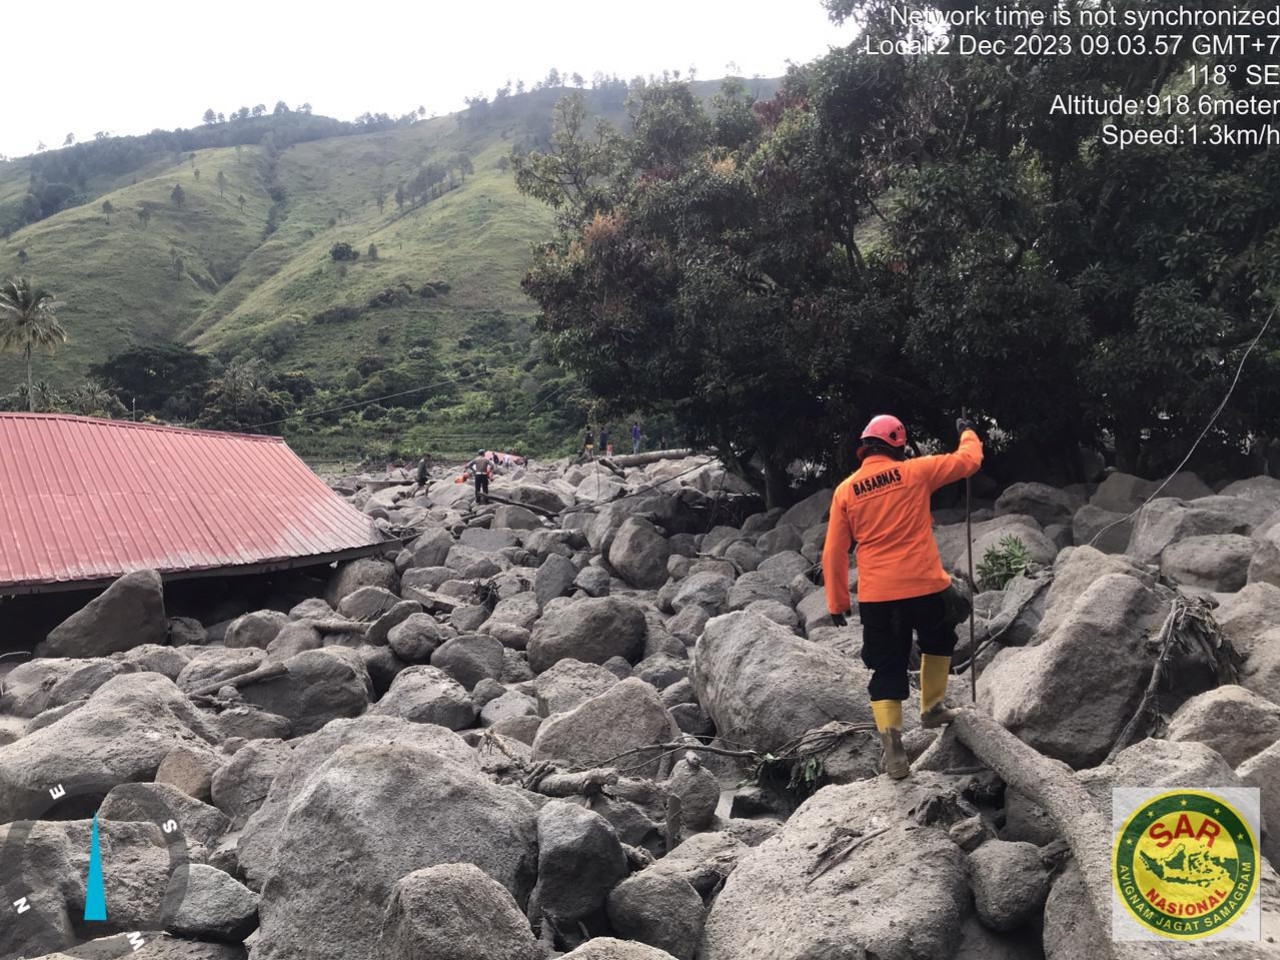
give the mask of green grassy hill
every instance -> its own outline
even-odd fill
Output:
[[[552,216],[544,206],[520,196],[502,160],[516,144],[536,146],[549,135],[552,108],[564,90],[543,90],[491,103],[488,109],[278,147],[272,135],[260,143],[173,150],[149,157],[124,174],[88,176],[79,182],[79,204],[16,230],[0,247],[0,271],[26,275],[58,295],[70,340],[56,358],[37,359],[36,376],[64,388],[82,379],[89,366],[134,345],[177,340],[225,362],[239,356],[262,357],[277,371],[302,377],[315,391],[310,407],[334,406],[450,380],[460,382],[387,402],[390,411],[370,417],[363,409],[273,427],[308,455],[333,459],[422,450],[469,450],[483,443],[547,452],[569,442],[583,413],[562,373],[540,359],[531,337],[534,309],[518,287],[534,242],[548,235]],[[428,164],[452,169],[439,197],[400,208],[395,190]],[[33,157],[0,165],[0,209],[15,209],[29,188]],[[591,109],[615,122],[623,120],[621,97],[588,94]],[[0,394],[11,392],[23,376],[20,362],[0,356]],[[343,241],[361,254],[354,262],[335,262],[329,250]],[[473,171],[463,177],[457,158],[465,154]],[[710,97],[718,83],[700,83],[700,93]],[[251,121],[269,133],[270,117]],[[183,191],[181,207],[172,199],[175,185]]]

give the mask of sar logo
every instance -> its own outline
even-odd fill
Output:
[[[1259,851],[1257,838],[1247,818],[1221,796],[1204,790],[1180,789],[1151,796],[1134,807],[1116,835],[1112,861],[1113,882],[1121,904],[1141,928],[1174,940],[1195,940],[1213,935],[1235,923],[1254,899],[1258,885]]]

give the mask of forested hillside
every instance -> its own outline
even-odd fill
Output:
[[[335,458],[468,449],[480,444],[512,444],[540,450],[561,445],[585,412],[569,379],[540,358],[530,336],[535,307],[519,289],[534,243],[550,233],[551,212],[515,191],[508,157],[549,143],[554,105],[567,90],[546,81],[533,91],[475,99],[463,113],[441,117],[369,115],[347,124],[278,105],[274,113],[209,120],[194,130],[99,140],[0,164],[0,223],[7,235],[0,254],[7,275],[25,275],[56,296],[69,339],[54,357],[34,356],[37,405],[61,406],[89,373],[112,387],[121,403],[169,419],[285,433],[304,454]],[[600,78],[585,94],[592,114],[624,125],[628,83]],[[10,394],[10,406],[27,407],[22,359],[0,356],[0,395]],[[176,344],[193,348],[209,362],[180,353],[159,358],[193,383],[144,383],[160,365],[152,349]],[[324,416],[273,423],[291,413],[350,407]],[[709,97],[719,84],[702,83],[699,92]],[[761,80],[763,94],[777,86]]]

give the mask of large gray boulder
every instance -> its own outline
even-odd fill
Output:
[[[1158,631],[1168,611],[1169,596],[1124,573],[1111,573],[1094,580],[1078,597],[1059,627],[1035,646],[1002,649],[986,669],[979,686],[980,702],[986,704],[994,718],[1036,749],[1078,768],[1100,763],[1135,712],[1147,684],[1156,654],[1147,649],[1147,638]]]
[[[96,690],[112,678],[121,674],[139,672],[135,665],[112,659],[95,659],[86,661],[74,660],[82,666],[58,680],[48,692],[47,709],[62,707],[87,698]]]
[[[542,522],[536,514],[524,507],[508,505],[501,505],[494,511],[492,527],[497,530],[536,530],[542,528]]]
[[[411,568],[423,568],[443,566],[444,562],[455,542],[453,536],[444,528],[434,528],[426,531],[409,544],[408,548],[412,555]]]
[[[224,645],[229,648],[239,648],[254,647],[266,649],[290,620],[287,614],[272,610],[263,610],[249,613],[235,619],[228,626],[224,635]]]
[[[729,594],[734,582],[730,576],[707,570],[692,573],[679,583],[671,602],[672,609],[679,613],[691,606],[696,606],[702,609],[710,616],[715,616],[725,612]]]
[[[547,486],[526,480],[509,486],[502,485],[500,491],[503,496],[517,504],[540,508],[557,514],[568,505],[565,498]]]
[[[588,917],[601,907],[609,893],[628,873],[627,859],[614,827],[600,815],[577,805],[561,801],[551,801],[538,813],[538,881],[534,895],[539,909],[558,922],[572,922]]]
[[[519,535],[513,531],[501,529],[487,529],[482,527],[466,528],[462,533],[459,542],[482,552],[493,553],[500,553],[503,549],[518,546],[520,541]]]
[[[431,665],[438,668],[456,680],[468,690],[472,689],[477,683],[486,678],[497,680],[502,677],[504,661],[504,648],[501,641],[492,636],[481,634],[470,634],[451,639],[438,648],[431,656]]]
[[[1210,534],[1190,537],[1171,544],[1162,551],[1159,560],[1162,575],[1172,583],[1214,591],[1233,592],[1244,587],[1248,578],[1249,565],[1257,544],[1252,538],[1237,534]]]
[[[1121,514],[1126,514],[1136,509],[1155,488],[1156,483],[1133,475],[1117,471],[1106,476],[1090,498],[1090,504],[1101,509]]]
[[[375,957],[379,960],[420,960],[427,957],[454,960],[543,960],[543,955],[523,914],[506,888],[470,863],[452,863],[414,871],[395,883],[381,926]]]
[[[1084,505],[1078,495],[1039,482],[1024,482],[1011,484],[998,497],[994,506],[995,515],[1021,514],[1031,516],[1043,527],[1058,524],[1071,524],[1074,512]]]
[[[341,746],[311,777],[295,797],[278,832],[274,862],[262,891],[259,938],[254,950],[255,960],[320,960],[336,957],[357,960],[376,957],[384,909],[398,880],[417,869],[453,863],[472,863],[506,888],[519,904],[525,901],[535,879],[537,858],[536,814],[529,801],[430,750],[401,743]],[[340,877],[342,882],[316,882],[325,877]]]
[[[741,610],[758,601],[773,601],[790,607],[790,591],[787,586],[779,584],[766,573],[757,570],[745,573],[736,580],[727,596],[727,606],[729,611]]]
[[[145,644],[167,644],[169,630],[165,612],[162,581],[157,571],[143,570],[125,574],[83,608],[59,624],[35,649],[36,657],[99,657]]]
[[[533,685],[540,715],[544,717],[573,710],[585,702],[604,693],[619,682],[619,678],[602,665],[585,663],[571,659],[565,659],[558,662],[535,678]]]
[[[870,674],[862,667],[828,647],[799,638],[788,629],[758,615],[738,611],[709,621],[697,644],[694,683],[700,703],[711,716],[721,737],[763,750],[771,750],[830,720],[869,721],[871,716],[866,685]]]
[[[789,549],[768,556],[759,566],[756,572],[767,576],[780,586],[789,587],[796,577],[807,573],[813,565],[795,550]]]
[[[794,527],[785,524],[781,524],[760,535],[756,544],[757,548],[767,556],[774,556],[787,552],[797,552],[803,547],[803,537],[801,532]]]
[[[179,888],[183,894],[181,898],[174,896],[166,902],[166,930],[176,935],[203,940],[242,942],[257,926],[258,895],[223,871],[201,863],[188,864],[185,888]]]
[[[536,673],[544,671],[560,660],[570,658],[585,662],[602,664],[613,656],[620,656],[632,663],[642,658],[648,629],[643,609],[635,601],[614,597],[584,599],[558,605],[547,611],[534,627],[528,647],[529,664]]]
[[[1254,639],[1251,650],[1245,660],[1240,679],[1240,685],[1274,703],[1280,704],[1280,625],[1264,631]]]
[[[290,746],[280,740],[258,739],[247,742],[226,762],[215,771],[211,780],[211,802],[229,818],[233,829],[239,829],[263,803],[276,777],[284,768],[291,754]]]
[[[1271,514],[1267,504],[1232,497],[1208,496],[1189,501],[1160,497],[1143,507],[1137,514],[1127,553],[1142,563],[1157,564],[1164,550],[1171,544],[1193,537],[1216,534],[1250,534],[1254,526],[1264,521]]]
[[[534,591],[540,611],[552,600],[569,593],[578,574],[578,570],[571,560],[557,554],[550,554],[538,569],[534,582]]]
[[[196,842],[211,850],[230,826],[228,818],[217,808],[190,797],[171,785],[154,783],[124,783],[113,787],[99,805],[97,813],[104,820],[142,822],[155,820],[158,810],[170,814],[182,825],[182,833],[185,840]]]
[[[1110,574],[1119,574],[1133,577],[1148,587],[1154,587],[1155,579],[1144,567],[1128,557],[1106,554],[1092,547],[1080,546],[1068,552],[1055,564],[1052,581],[1045,594],[1045,604],[1034,643],[1050,636],[1070,617],[1081,594],[1096,581]]]
[[[984,924],[994,931],[1008,932],[1018,929],[1038,914],[1049,892],[1052,871],[1042,858],[1039,849],[1034,844],[993,839],[984,843],[969,855],[970,869],[977,913]]]
[[[23,718],[33,718],[58,703],[51,701],[51,692],[64,680],[72,676],[83,668],[100,661],[85,659],[36,658],[13,667],[3,678],[3,682],[0,686],[0,713]]]
[[[319,729],[332,719],[357,716],[367,710],[373,695],[372,682],[362,659],[356,651],[339,647],[329,647],[318,650],[304,651],[284,661],[285,675],[243,687],[241,693],[245,701],[263,710],[288,718],[295,735],[304,735]]]
[[[615,931],[624,937],[651,945],[665,951],[678,960],[693,960],[702,932],[705,910],[701,896],[687,881],[677,876],[647,870],[625,880],[612,890],[607,901],[608,916]]]
[[[942,791],[953,789],[945,777],[919,772],[909,780],[897,782],[884,777],[819,790],[787,822],[779,834],[743,854],[707,917],[698,956],[703,960],[741,960],[752,956],[777,960],[809,960],[820,957],[910,957],[914,960],[951,960],[962,922],[971,909],[964,854],[939,827],[920,827],[910,815]],[[856,855],[838,859],[841,846],[861,835]]]
[[[399,673],[388,691],[372,710],[372,714],[398,717],[417,723],[435,724],[455,731],[466,729],[474,725],[476,718],[476,707],[466,689],[452,677],[434,666],[419,665],[409,667]]]
[[[336,611],[339,616],[348,619],[369,622],[375,621],[402,601],[395,592],[382,586],[371,585],[361,587],[349,594],[340,601]]]
[[[1092,546],[1102,552],[1110,554],[1123,554],[1126,550],[1132,534],[1133,520],[1126,514],[1103,509],[1091,503],[1080,508],[1074,515],[1072,521],[1072,537],[1075,544]]]
[[[1225,634],[1242,654],[1248,656],[1259,639],[1264,633],[1280,624],[1280,587],[1265,583],[1250,583],[1236,593],[1220,598],[1219,606],[1214,612],[1215,618]]]
[[[246,960],[248,954],[243,944],[192,940],[163,933],[148,932],[144,939],[144,946],[137,948],[141,957],[144,950],[146,960]],[[49,953],[36,960],[84,960],[88,956],[119,957],[132,955],[135,946],[126,934],[117,934],[112,936],[95,939],[86,945],[75,949],[73,953]]]
[[[208,750],[218,737],[212,726],[169,679],[154,673],[120,674],[100,687],[82,706],[62,718],[0,749],[0,824],[42,811],[48,805],[50,785],[62,784],[70,793],[79,789],[95,789],[104,793],[116,784],[152,779],[166,755],[179,745]]]
[[[1200,694],[1184,703],[1172,716],[1167,733],[1169,741],[1190,741],[1202,743],[1214,750],[1233,768],[1280,740],[1280,706],[1241,686],[1225,685]]]
[[[365,557],[341,563],[326,585],[324,600],[336,610],[343,599],[362,587],[369,586],[378,586],[394,592],[398,589],[399,580],[394,564],[389,561],[371,557]]]
[[[589,940],[568,954],[564,954],[561,960],[673,960],[671,955],[660,949],[636,942],[616,939],[609,937],[597,937]]]
[[[786,525],[802,531],[822,522],[827,516],[834,493],[834,489],[822,489],[807,497],[786,510],[778,521],[778,525]]]
[[[1264,583],[1280,587],[1280,527],[1276,527],[1271,534],[1258,542],[1250,560],[1246,576],[1248,583]]]
[[[7,888],[17,887],[11,897],[28,896],[33,910],[40,910],[36,924],[10,921],[0,925],[0,956],[7,958],[37,957],[77,940],[83,916],[85,881],[88,872],[92,826],[92,820],[44,821],[29,824],[0,824],[0,846],[6,857],[3,879]],[[100,825],[100,849],[103,863],[108,865],[103,878],[112,923],[128,930],[154,931],[160,924],[172,866],[164,835],[156,822],[103,821]],[[10,831],[21,831],[24,836],[15,862],[14,844],[8,844]],[[96,955],[116,957],[128,955],[128,948],[117,943],[115,952]]]
[[[388,631],[388,644],[393,652],[404,661],[411,664],[428,663],[435,650],[445,642],[446,637],[437,621],[427,613],[414,613]]]
[[[629,585],[644,589],[657,589],[667,580],[666,566],[671,553],[671,545],[652,523],[642,518],[633,516],[624,520],[614,536],[608,552],[609,563]]]
[[[321,730],[295,742],[278,770],[270,780],[267,795],[248,819],[237,846],[239,863],[252,887],[260,890],[274,865],[279,834],[292,803],[327,760],[343,746],[366,744],[405,744],[427,749],[450,760],[454,764],[479,771],[477,754],[452,731],[437,725],[415,723],[396,717],[367,715],[354,719],[334,721]]]
[[[257,647],[238,648],[210,647],[199,652],[183,667],[175,682],[182,691],[189,692],[249,672],[264,665],[267,659],[267,652]]]
[[[1241,763],[1235,772],[1245,785],[1258,788],[1260,792],[1260,807],[1264,823],[1264,833],[1261,841],[1263,852],[1272,863],[1280,862],[1280,742],[1271,745]]]
[[[667,788],[670,794],[680,799],[681,822],[688,829],[697,831],[706,830],[712,825],[721,795],[721,788],[718,778],[702,764],[697,754],[691,752],[675,764],[667,783]]]
[[[1237,497],[1248,500],[1256,500],[1265,502],[1272,505],[1273,509],[1280,509],[1280,478],[1269,476],[1260,475],[1250,478],[1233,482],[1219,490],[1219,495]]]
[[[640,679],[630,678],[619,682],[570,712],[551,715],[541,726],[533,745],[533,760],[555,759],[569,761],[576,765],[598,765],[611,758],[641,748],[672,742],[679,736],[679,731],[654,687]],[[670,760],[662,757],[662,752],[655,750],[650,753],[637,755],[634,764],[637,776],[657,777],[670,768]],[[645,763],[646,755],[654,758]]]

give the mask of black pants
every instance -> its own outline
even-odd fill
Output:
[[[868,688],[871,700],[906,700],[909,693],[908,672],[913,631],[922,653],[941,656],[951,656],[957,643],[956,627],[945,622],[945,606],[942,593],[892,601],[859,603],[859,614],[863,627],[862,661],[873,672]]]
[[[485,473],[481,472],[475,474],[475,491],[477,503],[486,503],[489,487],[489,476]]]

